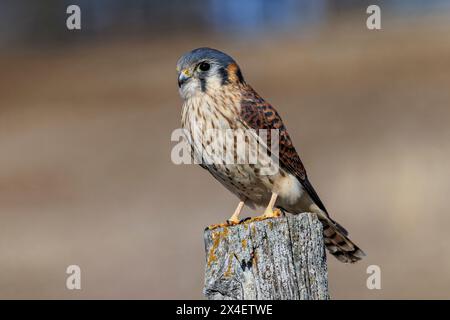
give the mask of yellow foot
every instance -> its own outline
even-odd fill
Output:
[[[263,215],[261,215],[246,221],[247,222],[257,221],[261,221],[266,219],[275,218],[282,216],[281,210],[277,208],[273,210],[266,210]]]
[[[266,219],[275,218],[282,216],[282,213],[280,209],[277,208],[273,210],[266,210],[264,214],[253,218],[248,218],[241,220],[232,217],[228,220],[225,222],[218,224],[214,224],[207,227],[207,229],[212,230],[222,227],[228,227],[237,225],[241,223],[248,223],[256,221],[261,221]]]
[[[276,208],[272,210],[268,210],[266,209],[263,215],[266,218],[273,218],[280,217],[282,214],[280,209]]]
[[[240,223],[241,221],[239,219],[232,216],[232,217],[225,222],[229,225],[236,225]]]
[[[231,218],[225,222],[218,224],[214,224],[207,227],[207,229],[211,230],[222,227],[227,227],[237,225],[241,222],[239,219],[233,219]]]

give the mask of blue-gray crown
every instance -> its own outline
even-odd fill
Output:
[[[197,62],[204,60],[212,60],[226,68],[230,63],[236,63],[233,58],[226,54],[218,50],[206,47],[201,47],[203,48],[198,48],[184,54],[177,62],[177,66],[180,70],[185,68]]]

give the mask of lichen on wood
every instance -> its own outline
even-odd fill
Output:
[[[210,230],[205,230],[204,236],[206,251],[205,279],[204,294],[209,299],[263,300],[282,299],[290,300],[329,299],[327,273],[327,267],[322,232],[322,226],[316,215],[309,213],[304,213],[297,215],[287,214],[283,217],[258,221],[250,220],[235,226],[221,227]]]

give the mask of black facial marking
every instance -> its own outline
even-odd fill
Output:
[[[221,84],[224,85],[228,83],[229,81],[228,76],[228,72],[226,68],[225,68],[222,67],[218,69],[219,75],[220,73],[221,80]]]
[[[197,66],[197,68],[200,72],[198,73],[198,77],[200,81],[201,90],[202,92],[206,92],[206,78],[209,76],[210,72],[210,70],[209,72],[211,66],[209,62],[203,61],[204,62],[200,62]]]
[[[200,79],[201,89],[202,92],[206,92],[206,79],[203,77],[198,78]]]
[[[238,77],[239,82],[242,82],[240,83],[244,82],[244,79],[241,72],[239,68],[238,68],[236,72],[236,76]]]

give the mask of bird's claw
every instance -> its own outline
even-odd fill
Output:
[[[222,227],[228,227],[237,225],[243,222],[237,219],[236,220],[232,219],[229,219],[225,221],[225,222],[217,224],[214,224],[207,227],[208,230],[213,230]]]
[[[277,208],[276,208],[272,210],[266,210],[263,215],[256,217],[252,220],[259,221],[272,218],[276,218],[282,216],[281,210]]]
[[[238,225],[242,223],[266,220],[266,219],[275,218],[282,216],[282,211],[277,208],[275,209],[270,211],[266,210],[266,212],[262,215],[253,218],[249,217],[246,218],[241,220],[237,219],[229,219],[224,222],[219,224],[215,224],[211,225],[206,228],[208,230],[213,230],[222,227],[228,227]]]
[[[226,222],[227,225],[230,226],[237,225],[241,223],[241,220],[237,219],[228,219]]]

